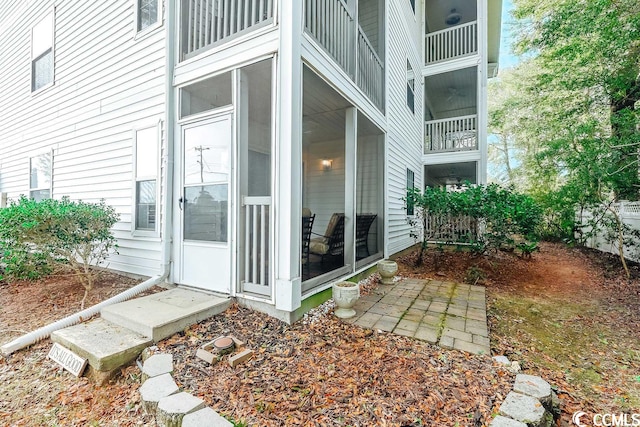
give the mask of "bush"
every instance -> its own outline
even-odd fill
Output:
[[[88,293],[93,287],[95,272],[91,267],[102,264],[117,247],[115,240],[110,230],[119,218],[114,209],[103,202],[96,204],[68,200],[67,196],[61,200],[49,199],[37,202],[23,196],[17,201],[12,202],[9,207],[0,210],[0,250],[3,260],[5,277],[10,280],[23,279],[34,279],[48,275],[59,265],[77,274],[85,290],[82,306]]]
[[[428,229],[426,219],[429,215],[469,217],[478,224],[479,232],[476,236],[466,236],[467,242],[473,250],[480,252],[503,250],[522,250],[523,253],[530,254],[537,246],[538,237],[537,232],[542,220],[542,210],[532,198],[494,184],[473,186],[467,185],[463,191],[447,191],[441,188],[426,188],[422,193],[415,189],[409,189],[406,201],[414,204],[417,220],[410,220],[413,227],[412,236],[422,240],[422,251],[437,233]]]

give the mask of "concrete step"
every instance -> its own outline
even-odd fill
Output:
[[[129,329],[150,338],[156,342],[168,337],[192,325],[222,312],[228,307],[231,301],[228,297],[222,297],[182,288],[177,288],[170,290],[108,306],[102,309],[101,314],[103,319]]]
[[[151,339],[121,326],[112,323],[102,318],[97,318],[90,321],[55,331],[51,335],[51,340],[69,349],[80,356],[87,359],[90,366],[93,371],[92,375],[98,382],[102,382],[109,378],[116,369],[133,361],[143,349],[152,343]]]

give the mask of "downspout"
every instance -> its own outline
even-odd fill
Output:
[[[147,280],[119,294],[93,306],[24,335],[0,347],[0,352],[6,356],[35,343],[50,336],[52,332],[80,323],[99,313],[101,309],[107,306],[127,300],[163,282],[169,277],[171,266],[172,232],[173,222],[173,173],[174,163],[173,158],[174,114],[175,110],[174,105],[173,72],[175,53],[174,33],[175,11],[171,10],[172,1],[168,0],[165,3],[166,23],[165,21],[165,127],[164,138],[166,145],[162,160],[162,164],[164,171],[162,184],[164,191],[163,218],[161,233],[162,241],[161,257],[162,273]]]

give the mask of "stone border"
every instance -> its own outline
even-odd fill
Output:
[[[147,414],[155,416],[156,424],[161,427],[233,427],[233,424],[221,416],[211,408],[206,406],[204,401],[188,393],[180,391],[172,376],[173,368],[173,358],[171,354],[163,353],[151,354],[151,350],[148,348],[143,351],[142,356],[143,363],[141,367],[142,375],[142,384],[139,390],[143,409]]]
[[[522,374],[517,374],[512,391],[509,392],[499,409],[499,415],[491,422],[490,427],[552,427],[556,418],[560,416],[560,401],[548,382],[538,376]],[[511,362],[504,356],[495,356],[493,360],[507,367],[513,372],[519,371],[519,365],[515,362]]]

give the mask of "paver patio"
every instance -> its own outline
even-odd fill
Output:
[[[490,345],[487,325],[485,287],[436,280],[407,278],[390,285],[380,285],[369,294],[361,297],[354,307],[356,316],[345,321],[367,328],[381,330],[418,339],[447,348],[451,348],[476,354],[490,354]]]

